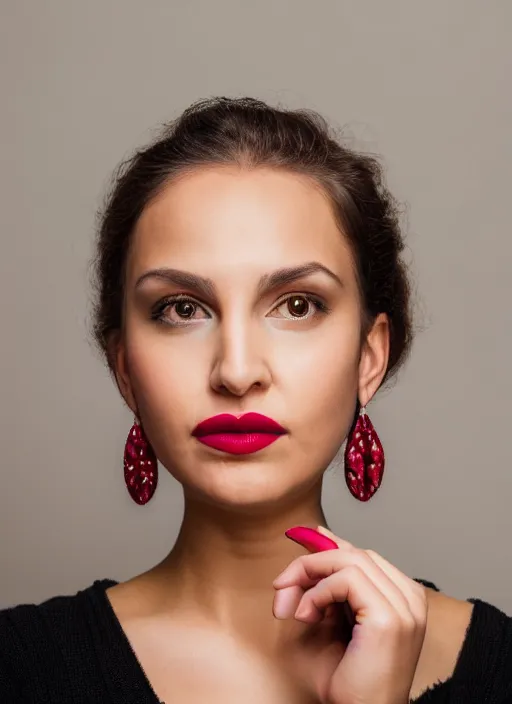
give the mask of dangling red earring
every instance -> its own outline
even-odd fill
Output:
[[[360,501],[365,502],[371,499],[381,485],[385,463],[384,451],[380,440],[371,421],[366,413],[366,408],[362,407],[348,436],[344,455],[345,467],[345,477],[347,485],[352,495]]]
[[[144,505],[151,499],[156,489],[158,478],[158,466],[156,456],[147,438],[141,425],[135,420],[127,439],[124,454],[124,476],[126,485],[132,499],[139,505]]]

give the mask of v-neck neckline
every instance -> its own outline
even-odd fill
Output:
[[[104,653],[108,653],[109,657],[99,658],[107,688],[112,691],[112,701],[118,701],[121,693],[124,704],[167,704],[159,699],[116,614],[106,592],[108,588],[119,584],[115,580],[103,579],[94,582],[89,591],[91,604],[95,615],[96,645]]]
[[[159,699],[116,614],[107,593],[107,589],[118,584],[116,580],[108,579],[96,580],[84,593],[89,595],[89,602],[93,612],[90,622],[90,627],[96,651],[101,654],[99,660],[107,690],[111,693],[112,701],[118,701],[121,693],[124,704],[167,704]],[[469,645],[475,642],[475,634],[480,618],[480,611],[485,604],[477,599],[470,599],[474,606],[471,617],[453,674],[449,679],[435,684],[416,699],[414,704],[427,704],[432,701],[437,701],[437,697],[448,692],[455,681],[459,672],[464,669],[469,657]],[[106,652],[110,657],[105,657]]]

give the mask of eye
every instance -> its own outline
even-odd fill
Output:
[[[292,294],[274,308],[272,312],[279,312],[278,316],[271,317],[282,317],[288,320],[302,320],[310,318],[319,312],[327,312],[327,306],[320,300],[304,294]]]
[[[184,296],[172,296],[161,301],[155,306],[151,318],[165,324],[173,326],[185,325],[190,321],[202,320],[210,317],[207,311],[198,303],[192,299]]]

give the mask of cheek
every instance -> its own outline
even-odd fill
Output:
[[[287,390],[286,406],[290,413],[290,422],[297,430],[297,438],[307,453],[324,451],[328,455],[335,453],[343,441],[353,420],[357,398],[360,349],[360,341],[357,323],[345,321],[343,325],[338,324],[326,327],[324,332],[301,344],[296,344],[292,355],[291,351],[287,362],[282,364],[282,377]]]
[[[157,335],[147,335],[145,331],[127,330],[127,362],[134,395],[145,427],[150,435],[174,435],[177,429],[187,423],[204,394],[204,379],[207,374],[207,363],[204,345],[196,344],[185,336],[170,338],[164,333]]]

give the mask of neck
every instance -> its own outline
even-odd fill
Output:
[[[248,512],[220,509],[186,496],[183,522],[175,545],[168,556],[157,569],[172,597],[173,607],[182,612],[194,609],[195,613],[227,630],[262,641],[279,639],[283,631],[291,628],[289,623],[275,620],[272,613],[274,590],[271,582],[292,560],[305,552],[303,548],[295,544],[284,535],[285,530],[295,525],[314,527],[327,524],[321,506],[321,481],[309,493],[293,503]]]

